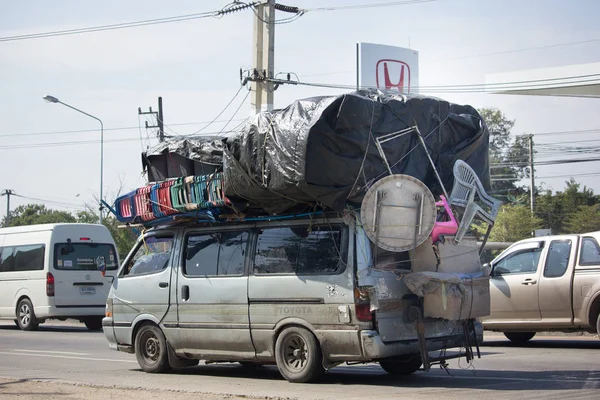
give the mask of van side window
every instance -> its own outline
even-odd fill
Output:
[[[191,234],[187,237],[183,269],[183,274],[187,276],[209,276],[242,275],[244,271],[245,258],[249,235],[247,231],[227,231],[211,234]]]
[[[345,232],[342,226],[302,226],[298,227],[266,228],[259,232],[254,269],[255,274],[333,274],[340,272],[341,266],[345,264],[346,243],[344,236]]]
[[[594,238],[590,237],[585,237],[582,239],[580,260],[579,265],[600,265],[600,247],[598,243]]]
[[[559,277],[563,276],[567,269],[569,261],[571,249],[571,240],[564,240],[560,241],[552,241],[549,247],[546,263],[544,270],[544,277]]]
[[[4,247],[0,249],[0,272],[14,271],[14,266],[13,247]]]
[[[527,249],[516,252],[504,258],[493,266],[493,271],[494,275],[500,275],[518,273],[532,273],[536,271],[538,266],[540,256],[542,249],[540,248],[536,248],[534,249]]]
[[[123,271],[123,276],[129,276],[152,273],[164,270],[167,266],[169,262],[172,250],[174,240],[173,236],[163,237],[150,236],[143,239],[134,255],[129,261],[126,267]]]
[[[21,271],[28,271],[43,270],[44,266],[45,246],[42,244],[36,244],[32,245],[28,245],[0,248],[0,272]]]

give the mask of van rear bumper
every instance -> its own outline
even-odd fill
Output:
[[[34,306],[34,311],[38,319],[61,318],[61,317],[70,318],[80,317],[99,316],[104,316],[105,312],[105,304],[100,304],[102,305],[85,307],[77,306],[56,306],[52,305],[46,306]]]
[[[414,340],[394,342],[383,342],[378,332],[374,330],[365,330],[360,332],[360,338],[365,359],[373,360],[409,354],[419,353],[420,351],[418,340]],[[464,345],[464,335],[460,334],[459,335],[447,336],[436,338],[426,338],[426,346],[428,351],[433,351],[448,348],[459,347]]]

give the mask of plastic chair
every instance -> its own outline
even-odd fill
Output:
[[[487,194],[483,188],[481,182],[473,170],[467,163],[462,160],[457,160],[454,165],[454,185],[449,200],[449,204],[463,209],[463,215],[455,237],[455,243],[459,243],[467,232],[474,218],[478,218],[488,224],[487,238],[498,214],[501,202]],[[489,211],[481,207],[475,203],[475,198],[476,194],[481,203],[488,207]]]
[[[115,206],[116,216],[119,221],[123,223],[129,223],[133,221],[135,217],[135,205],[133,201],[134,195],[136,194],[136,190],[126,194],[119,197],[115,200]]]
[[[436,207],[441,207],[443,206],[447,214],[450,219],[449,221],[437,221],[434,223],[434,227],[431,234],[432,243],[437,243],[441,235],[455,235],[457,231],[459,226],[453,214],[451,209],[445,196],[441,195],[439,201],[435,203]]]

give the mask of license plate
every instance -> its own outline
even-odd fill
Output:
[[[80,294],[83,295],[92,295],[96,293],[96,291],[95,287],[91,286],[89,287],[80,287]]]

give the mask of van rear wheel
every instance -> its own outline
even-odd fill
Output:
[[[88,317],[83,321],[87,329],[91,331],[95,331],[102,330],[102,321],[103,317]]]
[[[504,332],[504,335],[512,342],[518,344],[523,344],[525,343],[534,337],[536,333],[534,332]]]
[[[38,329],[39,325],[31,301],[26,298],[20,301],[17,308],[17,324],[20,329],[26,331],[33,331]]]
[[[399,358],[383,360],[379,361],[381,368],[389,374],[394,375],[407,375],[411,374],[415,372],[420,368],[422,364],[422,360],[420,354],[412,354],[403,358]]]
[[[153,373],[168,372],[171,368],[168,359],[168,352],[166,340],[160,328],[153,324],[145,324],[137,331],[135,342],[135,352],[137,360],[140,366],[145,372]]]
[[[278,369],[283,377],[290,382],[299,383],[313,382],[322,377],[325,371],[322,365],[322,352],[319,343],[310,331],[300,327],[290,327],[283,330],[277,338],[275,349],[276,362]]]

